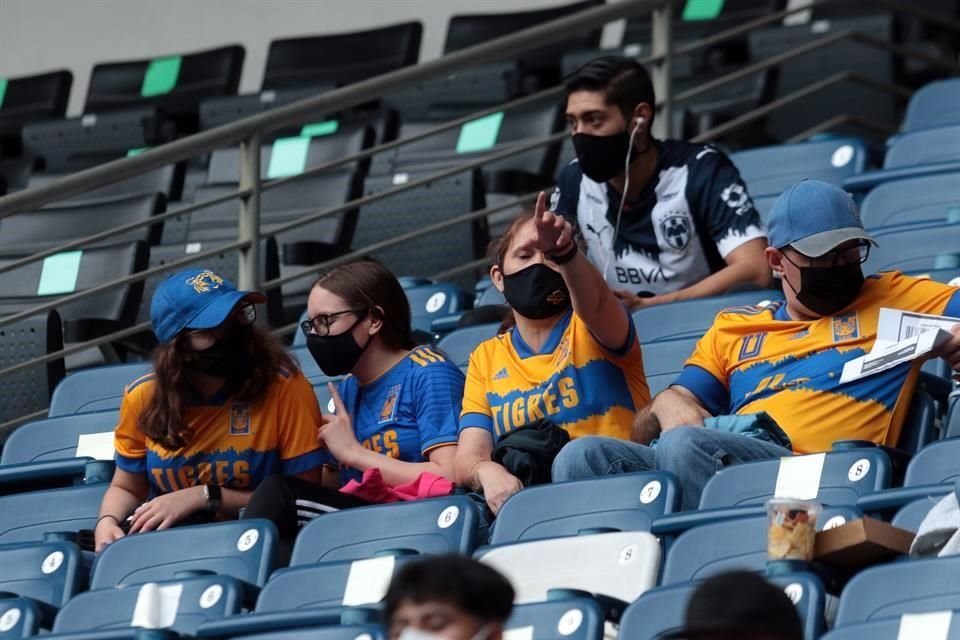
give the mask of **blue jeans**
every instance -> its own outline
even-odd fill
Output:
[[[594,436],[575,439],[564,447],[553,463],[552,478],[555,482],[592,478],[613,474],[657,470],[670,471],[678,477],[682,491],[682,509],[687,510],[698,508],[703,487],[716,472],[724,467],[737,463],[793,455],[790,450],[769,442],[716,429],[686,426],[673,429],[663,434],[654,448],[620,439]]]

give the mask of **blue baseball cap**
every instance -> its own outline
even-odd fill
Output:
[[[837,186],[817,180],[803,180],[784,191],[775,202],[767,219],[768,239],[770,246],[780,249],[789,245],[809,258],[821,256],[850,240],[861,239],[877,244],[864,229],[852,196]]]
[[[161,343],[169,343],[184,329],[212,329],[223,323],[241,300],[257,304],[266,302],[266,297],[258,292],[238,291],[233,284],[209,269],[193,268],[178,272],[166,278],[156,289],[151,304],[151,319],[156,336]]]

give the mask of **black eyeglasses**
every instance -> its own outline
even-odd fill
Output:
[[[865,263],[869,256],[871,246],[870,242],[864,240],[856,244],[845,248],[833,250],[815,258],[807,256],[793,248],[800,255],[808,259],[810,267],[836,267],[842,264],[861,264]],[[799,268],[800,266],[787,257],[788,262]]]
[[[305,335],[309,335],[313,334],[321,336],[329,335],[330,328],[339,316],[352,313],[360,314],[366,312],[367,308],[355,308],[332,313],[321,314],[303,321],[300,323],[300,327]]]

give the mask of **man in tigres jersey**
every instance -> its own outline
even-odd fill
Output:
[[[858,380],[840,383],[844,363],[869,353],[875,341],[880,307],[960,318],[960,289],[892,271],[864,277],[861,268],[874,241],[863,228],[851,196],[836,187],[819,181],[802,181],[781,194],[769,218],[768,264],[782,278],[785,301],[764,306],[729,309],[719,314],[674,384],[637,415],[630,442],[603,438],[583,438],[568,445],[555,460],[553,478],[559,480],[652,469],[672,470],[681,480],[684,508],[696,508],[703,486],[716,471],[727,465],[750,460],[829,450],[836,440],[855,439],[896,446],[919,371],[919,362],[907,363]],[[789,436],[793,450],[742,435],[702,428],[705,417],[727,414],[751,414],[766,411]],[[936,352],[955,370],[960,369],[960,323],[952,329],[953,338]],[[659,436],[655,448],[645,445]]]

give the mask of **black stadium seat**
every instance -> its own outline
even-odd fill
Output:
[[[0,377],[0,423],[49,407],[50,395],[65,373],[63,360],[59,359],[46,364],[33,366],[16,373]],[[24,319],[0,328],[0,370],[11,366],[63,349],[62,327],[60,317],[54,310],[47,313]],[[4,441],[7,434],[0,432],[0,444]]]
[[[88,200],[148,192],[152,193],[156,192],[163,194],[168,202],[179,200],[183,185],[185,164],[179,163],[175,165],[168,165],[109,185],[85,192],[74,198],[76,200]],[[47,185],[66,176],[70,172],[44,172],[31,174],[26,188],[34,188]]]
[[[166,198],[160,193],[137,193],[94,200],[77,200],[48,206],[35,211],[17,214],[0,220],[0,255],[13,254],[22,255],[109,230],[122,225],[147,220],[165,210]],[[147,225],[110,238],[99,244],[110,244],[127,241],[159,242],[162,222],[154,225]]]
[[[279,39],[270,42],[262,85],[263,90],[286,89],[300,87],[312,87],[319,90],[330,89],[416,64],[418,60],[423,26],[418,20],[369,30],[319,36]]]
[[[66,70],[35,75],[10,78],[3,81],[4,89],[0,98],[0,158],[18,156],[21,150],[20,137],[23,124],[54,118],[62,118],[65,112],[72,82],[72,74]]]

